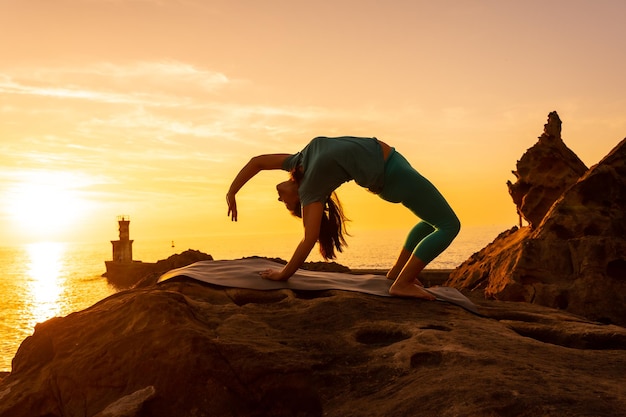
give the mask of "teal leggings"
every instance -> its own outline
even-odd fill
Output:
[[[445,199],[433,184],[416,171],[402,155],[393,149],[385,164],[385,183],[380,197],[387,201],[395,203],[401,203],[412,211],[421,221],[414,226],[407,238],[403,247],[427,264],[447,248],[460,231],[460,221]]]

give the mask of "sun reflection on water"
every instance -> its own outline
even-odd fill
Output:
[[[27,246],[27,251],[29,260],[28,273],[28,287],[30,295],[28,304],[30,316],[29,324],[33,326],[37,323],[42,322],[58,315],[61,313],[63,304],[61,297],[64,291],[65,278],[62,273],[63,257],[66,249],[64,244],[60,243],[44,242],[46,243],[35,243]]]

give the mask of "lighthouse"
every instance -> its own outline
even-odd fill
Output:
[[[129,263],[133,262],[132,249],[133,240],[130,240],[129,229],[130,219],[128,215],[119,215],[117,219],[119,227],[119,240],[111,241],[112,245],[112,255],[113,262],[125,263]]]
[[[119,240],[111,241],[113,258],[111,261],[105,261],[106,271],[104,275],[110,283],[119,288],[127,288],[135,284],[148,274],[153,272],[155,264],[133,260],[132,248],[133,240],[130,240],[129,226],[131,218],[127,215],[119,215],[117,219],[119,227]]]

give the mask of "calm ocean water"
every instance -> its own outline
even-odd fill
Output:
[[[41,243],[12,247],[0,247],[0,371],[10,371],[12,358],[20,344],[27,336],[32,335],[35,324],[57,316],[64,316],[83,309],[116,292],[101,275],[105,270],[104,261],[111,259],[111,247],[109,241],[101,244]],[[253,255],[289,258],[301,237],[296,235],[280,235],[276,236],[217,236],[176,242],[173,249],[171,241],[147,241],[135,240],[133,247],[134,259],[153,262],[188,249],[196,249],[210,254],[216,259],[234,259]],[[403,242],[406,231],[363,231],[352,233],[347,250],[337,258],[337,262],[355,269],[364,268],[386,269],[391,265]],[[441,255],[430,264],[429,268],[453,269],[493,239],[508,226],[491,226],[487,227],[465,227],[452,245]],[[322,259],[315,252],[308,259],[313,261]]]

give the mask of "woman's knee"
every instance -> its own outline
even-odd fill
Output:
[[[453,239],[454,238],[459,234],[459,233],[461,229],[461,224],[459,218],[455,215],[457,214],[452,213],[452,214],[446,223],[446,229]]]
[[[447,239],[450,243],[459,233],[461,228],[461,224],[459,219],[451,209],[449,213],[445,218],[440,218],[439,220],[435,225],[438,231],[444,235],[444,233],[447,237]]]

